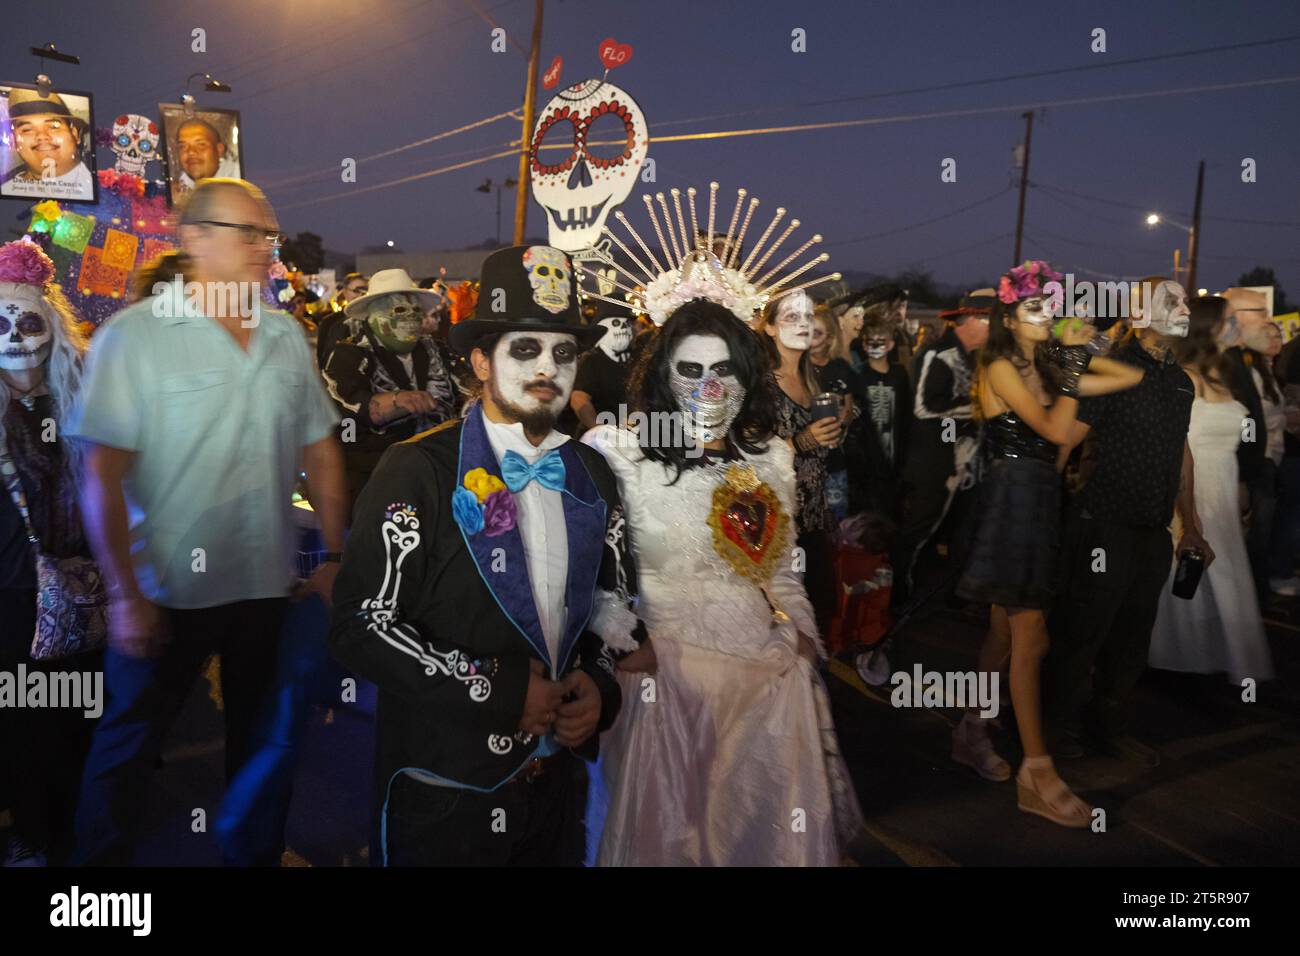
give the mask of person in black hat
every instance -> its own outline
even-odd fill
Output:
[[[483,393],[464,416],[389,448],[360,495],[336,588],[330,643],[337,658],[379,686],[377,778],[382,838],[375,857],[390,865],[579,865],[585,854],[586,758],[595,758],[598,733],[611,726],[622,701],[607,640],[625,642],[639,626],[630,608],[636,580],[623,536],[624,517],[613,475],[599,453],[553,430],[570,394],[579,354],[606,330],[581,324],[576,285],[568,255],[545,245],[498,250],[484,262],[476,314],[451,329],[450,344],[468,358]]]

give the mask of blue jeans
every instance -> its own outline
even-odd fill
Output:
[[[85,865],[129,865],[151,774],[165,738],[209,655],[220,652],[226,735],[225,761],[227,782],[235,783],[252,757],[261,750],[268,727],[286,599],[278,598],[246,601],[200,610],[164,609],[173,635],[156,658],[129,657],[109,648],[104,663],[107,703],[93,738],[83,777],[76,824],[77,838],[76,861]],[[257,859],[248,859],[237,846],[222,846],[224,860],[230,864],[277,863],[282,848],[262,847]]]

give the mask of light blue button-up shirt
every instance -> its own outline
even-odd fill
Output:
[[[299,325],[284,313],[263,308],[246,352],[218,322],[163,306],[155,316],[154,299],[147,299],[116,314],[92,339],[81,399],[67,431],[73,437],[137,453],[124,483],[136,575],[143,595],[162,606],[183,609],[209,607],[245,600],[285,596],[291,585],[297,540],[290,503],[303,448],[328,436],[339,420],[326,393]]]

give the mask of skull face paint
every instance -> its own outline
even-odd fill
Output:
[[[1052,297],[1040,295],[1035,295],[1026,298],[1017,303],[1015,316],[1017,321],[1036,327],[1045,327],[1051,324],[1055,316],[1055,302]]]
[[[775,316],[779,341],[787,348],[803,351],[810,348],[812,342],[813,324],[813,303],[807,295],[801,291],[783,297],[778,304]]]
[[[418,297],[400,293],[394,293],[376,299],[368,305],[368,321],[370,329],[383,347],[397,354],[406,354],[413,350],[421,333],[421,328],[425,315]]]
[[[1189,309],[1187,301],[1187,293],[1181,285],[1172,281],[1165,281],[1158,284],[1151,294],[1150,327],[1160,335],[1172,337],[1186,337],[1189,330]]]
[[[871,333],[865,339],[865,350],[869,359],[878,360],[886,356],[894,344],[893,338],[885,334]]]
[[[125,114],[117,117],[112,130],[111,148],[118,156],[114,167],[118,172],[142,177],[147,163],[156,160],[159,143],[159,134],[157,126],[145,116],[134,114]]]
[[[633,339],[633,331],[630,319],[623,316],[615,316],[599,320],[598,324],[609,330],[598,340],[598,347],[612,360],[621,364],[627,361]]]
[[[541,112],[529,151],[533,196],[547,214],[550,245],[572,253],[594,246],[608,215],[629,196],[648,150],[648,133],[645,118],[639,106],[626,92],[604,80],[592,78],[558,92]],[[606,129],[596,129],[597,140],[618,139],[617,145],[588,145],[588,135],[599,118],[602,125],[622,123],[622,129],[611,136]],[[542,145],[564,145],[568,150],[541,150]]]
[[[549,431],[568,401],[574,382],[579,351],[574,335],[568,333],[523,331],[504,334],[493,351],[488,386],[497,405],[514,419],[523,423],[528,433],[544,433]]]
[[[9,371],[26,370],[36,368],[43,364],[49,356],[52,338],[50,323],[34,303],[20,299],[10,299],[0,298],[0,368]]]
[[[684,430],[689,439],[702,444],[723,439],[743,406],[746,391],[735,375],[727,343],[720,336],[692,334],[684,337],[675,347],[670,358],[669,384],[678,409],[685,418]]]
[[[552,314],[559,314],[568,307],[571,287],[571,270],[566,256],[558,250],[547,246],[535,246],[527,248],[521,261],[529,271],[528,277],[534,302]]]

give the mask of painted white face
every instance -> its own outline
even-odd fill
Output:
[[[36,304],[29,300],[22,299],[0,298],[0,369],[15,371],[37,368],[47,360],[51,348],[52,332],[49,320]]]
[[[880,359],[886,356],[894,344],[893,338],[887,334],[871,333],[865,339],[867,357],[871,359]]]
[[[503,334],[493,353],[491,367],[494,396],[498,403],[520,420],[526,421],[558,417],[568,400],[573,387],[579,350],[574,336],[569,333],[520,331]]]
[[[625,91],[604,80],[593,78],[568,87],[555,95],[540,113],[529,151],[533,196],[547,213],[550,245],[571,253],[593,247],[609,214],[629,196],[648,151],[648,133],[643,112]],[[594,141],[617,140],[616,145],[589,145],[589,138]],[[540,147],[562,146],[566,148],[544,149]]]
[[[775,317],[779,340],[785,347],[798,350],[806,350],[811,346],[813,327],[813,303],[807,295],[801,291],[783,297],[778,303]]]
[[[1187,301],[1187,293],[1181,285],[1172,281],[1165,281],[1158,284],[1151,294],[1150,327],[1160,335],[1174,337],[1186,337],[1189,330],[1189,309]]]
[[[1035,295],[1022,300],[1018,304],[1016,310],[1016,317],[1018,321],[1036,327],[1045,327],[1051,324],[1055,317],[1055,302],[1050,296]]]
[[[686,418],[685,433],[695,441],[702,443],[723,439],[743,405],[746,391],[735,375],[727,342],[719,336],[694,334],[685,337],[678,343],[670,357],[671,364],[669,381],[678,409]]]
[[[598,341],[598,346],[611,360],[622,363],[627,360],[633,339],[633,331],[630,318],[622,316],[615,316],[603,319],[597,323],[608,330]]]

